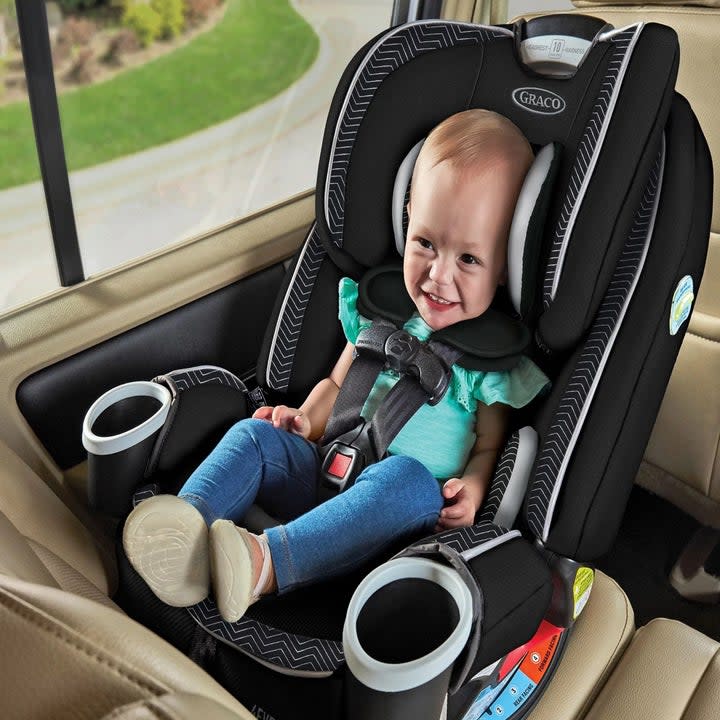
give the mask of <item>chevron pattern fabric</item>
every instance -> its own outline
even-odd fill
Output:
[[[376,91],[386,77],[410,60],[424,53],[460,45],[480,44],[499,38],[512,38],[512,33],[500,28],[490,28],[462,23],[442,22],[427,22],[414,24],[393,29],[379,42],[368,56],[348,92],[344,113],[340,117],[335,142],[330,159],[326,195],[326,218],[331,240],[337,247],[342,247],[343,237],[345,188],[348,166],[359,127]]]
[[[163,377],[171,379],[179,391],[185,390],[191,387],[213,383],[228,386],[241,391],[246,391],[245,384],[232,373],[220,367],[206,365],[183,369],[170,372]]]
[[[479,523],[493,523],[500,506],[503,497],[510,481],[517,456],[519,445],[519,434],[516,430],[510,437],[500,457],[490,486],[490,490],[483,504],[481,513],[478,519]]]
[[[288,633],[276,629],[249,617],[245,617],[234,623],[229,623],[223,620],[214,602],[209,599],[186,609],[195,621],[216,637],[236,647],[247,654],[275,666],[292,671],[328,674],[336,670],[345,662],[341,642],[307,637]]]
[[[445,531],[437,535],[432,538],[433,542],[441,542],[461,554],[497,539],[503,535],[508,534],[508,530],[499,526],[489,523],[479,522],[474,525]],[[427,541],[419,541],[422,543]]]
[[[663,156],[661,152],[652,171],[641,203],[610,283],[582,353],[568,382],[555,414],[555,422],[550,428],[539,452],[536,471],[527,499],[527,520],[536,537],[546,541],[555,501],[564,478],[563,461],[573,450],[575,432],[585,407],[592,402],[593,384],[605,354],[611,350],[611,338],[630,293],[643,256],[654,215],[653,210],[659,196],[658,189],[660,181]]]
[[[601,137],[604,122],[611,120],[608,111],[613,95],[619,91],[618,79],[623,62],[632,41],[640,29],[632,27],[612,37],[615,47],[609,63],[607,73],[579,146],[559,219],[555,231],[545,276],[543,290],[543,302],[546,309],[550,306],[554,295],[553,288],[556,274],[562,270],[560,263],[572,231],[571,219],[573,211],[582,200],[584,193],[583,184],[589,171],[594,167],[595,158],[602,148]]]
[[[296,349],[306,309],[321,265],[326,255],[326,251],[320,239],[316,223],[314,223],[307,238],[296,268],[295,275],[287,290],[286,295],[277,320],[275,336],[268,361],[267,379],[269,387],[279,391],[287,391],[293,366]]]

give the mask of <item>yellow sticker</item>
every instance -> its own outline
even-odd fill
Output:
[[[573,585],[574,608],[573,619],[577,618],[584,608],[590,596],[591,591],[594,578],[594,572],[591,568],[582,566],[578,569],[576,575]]]

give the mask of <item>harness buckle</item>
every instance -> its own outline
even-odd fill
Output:
[[[447,389],[449,383],[450,371],[442,358],[435,354],[429,346],[404,330],[397,330],[387,337],[384,348],[387,365],[392,369],[401,374],[409,374],[416,378],[423,390],[428,396],[427,404],[435,405],[441,400]]]
[[[395,326],[385,322],[374,322],[368,327],[363,329],[359,334],[355,343],[355,350],[358,354],[374,360],[379,360],[383,361],[385,358],[385,348],[388,338],[396,332]]]
[[[322,486],[337,493],[341,492],[352,484],[365,466],[365,458],[360,449],[341,442],[335,442],[331,446],[324,458],[321,470],[321,482]]]

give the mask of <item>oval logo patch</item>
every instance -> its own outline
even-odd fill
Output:
[[[512,94],[513,101],[519,106],[529,111],[546,115],[550,115],[557,114],[565,110],[566,106],[565,100],[558,95],[552,92],[541,88],[531,87],[516,88]]]

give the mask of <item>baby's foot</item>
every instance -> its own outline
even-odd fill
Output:
[[[208,533],[206,523],[197,509],[187,502],[173,495],[159,495],[141,502],[130,514],[125,523],[123,533],[123,544],[128,560],[158,598],[170,606],[183,607],[198,603],[208,595],[209,581]]]
[[[250,605],[258,600],[260,596],[270,591],[274,585],[274,573],[270,554],[265,537],[255,535],[227,520],[218,520],[213,523],[210,529],[210,563],[212,584],[216,602],[221,615],[227,622],[235,622],[243,616]]]

